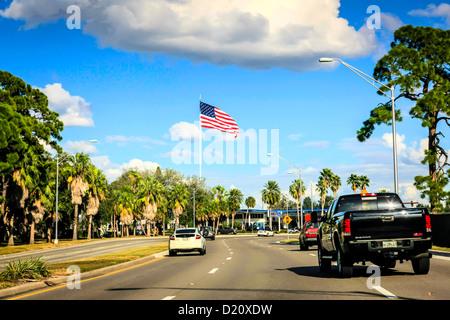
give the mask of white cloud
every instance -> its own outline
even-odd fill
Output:
[[[149,170],[155,170],[160,164],[153,162],[149,161],[145,161],[138,159],[131,159],[128,163],[118,164],[111,162],[108,156],[100,156],[98,157],[91,157],[92,162],[95,166],[103,171],[109,182],[115,181],[124,171],[128,169]]]
[[[291,134],[289,135],[288,135],[287,139],[294,141],[297,141],[304,135],[300,134]]]
[[[340,0],[288,0],[242,1],[238,0],[218,1],[200,0],[156,1],[138,0],[129,1],[115,0],[13,0],[9,7],[0,12],[2,17],[25,21],[24,29],[36,27],[40,24],[68,18],[66,10],[69,5],[76,4],[81,8],[82,28],[84,32],[97,38],[101,46],[136,52],[167,55],[184,58],[199,62],[207,62],[219,65],[238,65],[242,67],[255,69],[282,68],[293,70],[308,70],[327,67],[318,63],[317,56],[338,56],[344,58],[353,58],[367,56],[377,48],[377,40],[374,30],[369,30],[365,25],[357,31],[347,20],[339,16]]]
[[[381,26],[386,29],[391,33],[395,31],[399,28],[404,25],[400,18],[390,13],[386,13],[382,12],[381,15]]]
[[[329,147],[329,141],[311,141],[313,142],[308,142],[303,144],[302,147],[312,147],[316,148],[325,149]]]
[[[91,104],[87,102],[80,96],[72,96],[69,92],[62,88],[61,83],[47,84],[44,88],[38,88],[48,97],[49,107],[52,111],[59,113],[59,119],[63,122],[66,127],[73,126],[78,126],[87,127],[94,126],[94,122],[92,118]]]
[[[159,145],[166,145],[166,142],[165,142],[161,140],[155,139],[148,137],[141,137],[127,136],[117,135],[115,136],[108,136],[105,138],[106,142],[115,143],[119,146],[124,146],[128,144],[129,143],[149,143]]]
[[[429,4],[426,9],[421,9],[413,10],[409,12],[409,15],[413,16],[426,17],[434,17],[443,18],[446,20],[447,26],[450,26],[450,4],[444,3],[443,3],[438,6],[434,4]]]
[[[86,141],[69,141],[65,143],[64,148],[67,152],[69,152],[74,149],[76,148],[76,150],[74,150],[74,154],[75,153],[95,154],[99,152],[98,151],[96,147],[93,143],[86,143]]]
[[[194,140],[199,139],[199,137],[203,134],[198,126],[198,125],[186,122],[180,122],[175,124],[169,129],[170,135],[172,141],[185,140]]]

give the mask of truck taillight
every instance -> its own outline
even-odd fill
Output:
[[[346,218],[344,221],[343,228],[343,235],[346,236],[351,236],[351,229],[350,222],[350,218]]]
[[[431,221],[431,219],[429,215],[425,215],[425,220],[426,232],[432,232]]]

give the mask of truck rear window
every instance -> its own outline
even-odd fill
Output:
[[[374,210],[399,209],[404,208],[404,205],[396,194],[376,194],[372,195],[368,195],[364,196],[360,195],[351,195],[343,197],[340,199],[335,212],[359,211]]]

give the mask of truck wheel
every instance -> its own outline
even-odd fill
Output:
[[[342,253],[341,248],[338,249],[337,258],[337,263],[338,271],[341,276],[345,278],[350,278],[352,277],[353,269],[353,265],[349,259]]]
[[[321,272],[326,272],[331,270],[331,260],[323,258],[323,250],[319,243],[318,248],[318,260],[319,268]]]
[[[430,258],[426,257],[428,258],[421,258],[413,259],[411,260],[413,269],[416,275],[417,274],[428,274],[430,267]]]
[[[307,248],[303,242],[303,241],[300,240],[300,250],[303,251],[307,250]]]

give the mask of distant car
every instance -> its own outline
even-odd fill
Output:
[[[237,230],[233,228],[229,227],[219,227],[217,233],[218,234],[237,234]]]
[[[295,233],[299,232],[299,229],[296,227],[293,228],[288,230],[288,233]]]
[[[211,240],[215,240],[215,234],[214,230],[212,226],[201,226],[200,228],[200,232],[203,236],[205,238],[211,238]]]
[[[308,250],[308,247],[312,245],[317,245],[317,239],[318,223],[316,222],[314,223],[309,221],[305,223],[303,228],[302,228],[299,236],[300,250]]]
[[[169,240],[169,255],[172,256],[176,255],[179,252],[189,252],[198,251],[202,255],[206,254],[206,241],[205,239],[197,228],[181,228],[176,230]]]
[[[270,227],[266,226],[265,228],[260,228],[258,231],[258,236],[274,236],[274,232],[272,231]]]
[[[249,225],[246,227],[246,231],[256,231],[260,228],[255,224],[251,225]]]

